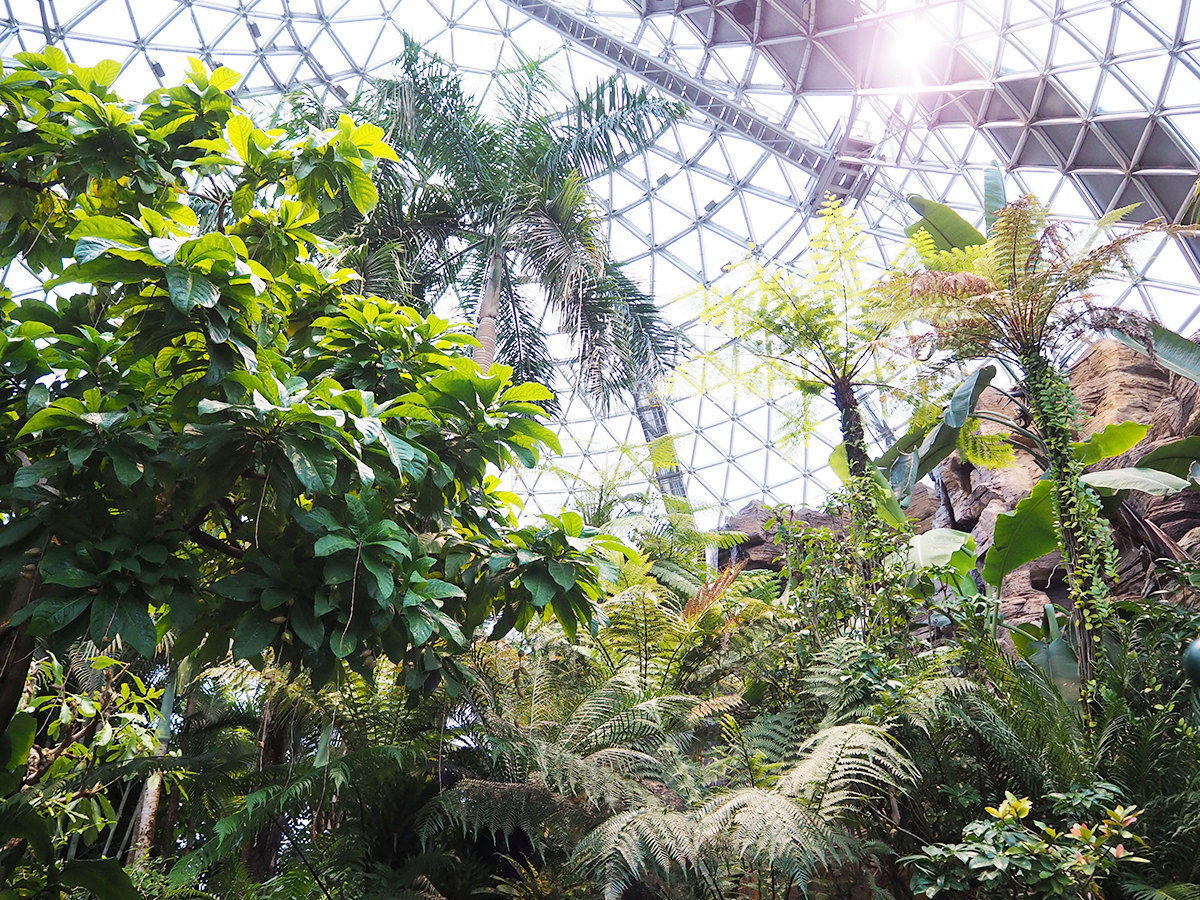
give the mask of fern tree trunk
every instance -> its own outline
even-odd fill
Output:
[[[1037,350],[1020,357],[1030,409],[1037,428],[1046,446],[1049,476],[1053,481],[1052,499],[1068,581],[1069,598],[1072,604],[1071,625],[1076,641],[1080,684],[1085,703],[1092,693],[1100,626],[1108,613],[1109,588],[1106,580],[1113,558],[1111,535],[1102,514],[1098,496],[1080,480],[1084,467],[1070,450],[1080,410],[1078,403],[1064,374]]]
[[[286,763],[293,743],[293,731],[291,718],[281,706],[279,699],[273,695],[267,702],[264,710],[261,731],[259,757],[259,772],[267,771]],[[256,883],[263,883],[275,874],[284,835],[281,827],[275,819],[270,819],[259,827],[242,848],[241,858],[247,874]]]
[[[846,451],[850,475],[857,479],[866,478],[869,473],[870,459],[866,446],[865,433],[860,405],[852,383],[848,377],[842,377],[833,382],[834,401],[840,417],[840,429]]]

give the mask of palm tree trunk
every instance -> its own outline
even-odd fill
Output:
[[[473,354],[473,359],[483,373],[488,373],[494,361],[496,344],[496,321],[498,313],[503,265],[502,255],[498,244],[493,250],[488,263],[488,272],[481,296],[477,316],[476,337],[480,344]]]
[[[1099,627],[1105,615],[1109,590],[1105,578],[1108,567],[1107,549],[1111,543],[1096,496],[1079,481],[1084,468],[1071,450],[1078,404],[1064,375],[1037,351],[1021,358],[1027,396],[1034,422],[1046,446],[1049,476],[1054,484],[1052,497],[1068,581],[1068,595],[1072,605],[1071,625],[1075,638],[1081,691],[1086,703],[1094,676]]]

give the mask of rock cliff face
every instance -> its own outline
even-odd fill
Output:
[[[1173,374],[1115,341],[1099,341],[1071,369],[1071,383],[1085,416],[1080,432],[1086,437],[1118,422],[1133,421],[1152,426],[1143,441],[1125,455],[1098,463],[1096,468],[1131,466],[1148,451],[1180,438],[1200,433],[1200,385]],[[938,489],[919,485],[908,508],[917,532],[939,526],[971,532],[981,555],[990,547],[997,516],[1012,509],[1031,489],[1043,471],[1032,454],[1018,448],[1016,465],[999,470],[979,469],[952,456],[937,468]],[[1141,594],[1156,558],[1184,554],[1200,559],[1200,491],[1187,491],[1163,499],[1132,493],[1113,526],[1122,561],[1115,588],[1117,594]],[[1045,602],[1066,600],[1066,586],[1059,553],[1035,561],[1008,576],[1001,590],[1001,611],[1009,622],[1039,620]],[[774,514],[754,503],[736,514],[725,526],[751,535],[738,554],[750,554],[749,568],[778,568],[780,551],[762,526]],[[1010,418],[1016,412],[1008,398],[991,388],[981,397],[980,407]],[[794,515],[816,526],[836,527],[836,523],[826,514],[799,509]],[[984,423],[984,431],[1000,431],[1001,426]]]

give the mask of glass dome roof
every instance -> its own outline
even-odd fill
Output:
[[[546,58],[563,91],[584,90],[615,68],[689,104],[691,115],[662,135],[654,147],[594,182],[614,254],[704,351],[718,348],[726,339],[695,319],[697,308],[685,295],[715,281],[753,245],[758,254],[790,264],[804,251],[818,200],[828,191],[848,199],[866,222],[880,266],[899,251],[903,226],[917,218],[903,198],[910,192],[945,201],[971,219],[982,209],[982,170],[995,159],[1009,174],[1009,192],[1035,192],[1060,216],[1084,219],[1136,202],[1133,220],[1182,218],[1200,159],[1200,13],[1190,0],[697,0],[5,0],[0,13],[0,55],[56,44],[82,65],[112,57],[125,65],[118,89],[132,95],[181,78],[188,54],[244,73],[240,93],[264,98],[307,83],[347,97],[365,75],[386,74],[407,33],[458,67],[469,89],[486,105],[497,72],[530,57]],[[672,385],[664,407],[689,497],[708,521],[750,502],[813,504],[836,482],[825,463],[835,434],[830,409],[806,447],[778,446],[784,398],[764,398],[697,381],[684,375]],[[637,419],[626,410],[599,416],[573,389],[564,370],[563,458],[519,478],[533,509],[557,510],[572,490],[622,466],[623,453],[646,442]],[[1200,299],[1200,242],[1156,236],[1143,243],[1135,279],[1109,288],[1112,301],[1147,309],[1171,328],[1194,332]]]

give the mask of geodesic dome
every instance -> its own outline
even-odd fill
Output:
[[[903,199],[910,192],[941,200],[973,219],[982,207],[982,169],[995,159],[1008,173],[1010,190],[1035,192],[1060,216],[1087,219],[1136,201],[1133,220],[1185,218],[1200,157],[1200,14],[1189,0],[591,0],[5,0],[0,55],[55,44],[82,65],[111,57],[126,66],[116,88],[130,95],[179,79],[189,55],[242,72],[241,94],[265,98],[307,84],[345,98],[365,75],[386,74],[407,33],[458,67],[484,104],[497,72],[528,57],[545,57],[564,90],[583,90],[616,68],[691,106],[691,115],[662,135],[656,146],[595,181],[615,258],[686,327],[699,350],[712,350],[726,339],[695,319],[695,304],[679,297],[715,280],[752,245],[759,255],[789,263],[802,253],[819,199],[830,192],[854,204],[867,224],[880,265],[897,253],[904,225],[917,219]],[[836,430],[829,421],[802,447],[777,446],[781,402],[728,389],[707,389],[678,378],[663,405],[689,497],[700,509],[731,510],[749,501],[812,503],[836,483],[826,465]],[[528,472],[519,481],[535,508],[556,510],[598,470],[620,467],[621,448],[640,445],[646,437],[628,410],[599,415],[573,389],[564,371],[563,456],[552,470]],[[1109,288],[1113,302],[1145,309],[1176,330],[1196,330],[1199,245],[1180,238],[1155,237],[1143,243],[1136,278]],[[887,424],[880,415],[875,439],[883,439]]]

